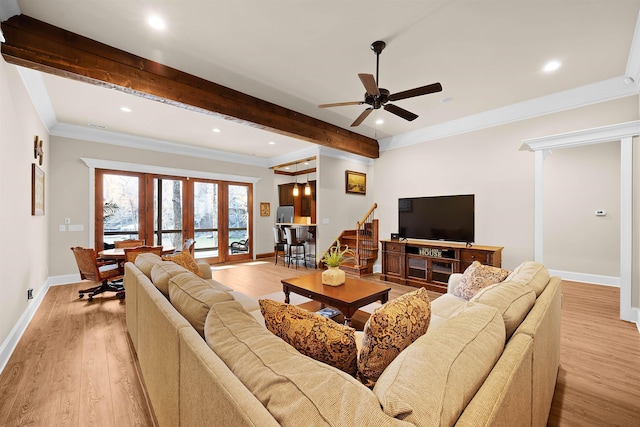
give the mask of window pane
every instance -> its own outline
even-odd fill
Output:
[[[123,175],[103,174],[103,198],[104,202],[103,211],[104,228],[103,229],[103,240],[106,246],[112,244],[115,240],[134,239],[139,239],[139,196],[138,198],[139,181],[138,177]]]
[[[154,179],[154,214],[155,242],[164,246],[171,246],[178,248],[182,248],[182,193],[183,189],[181,180],[162,179]],[[161,240],[160,244],[157,240]]]
[[[194,182],[194,233],[196,256],[217,257],[218,253],[218,184],[207,182]]]
[[[229,185],[229,210],[228,226],[229,228],[229,250],[230,254],[245,253],[249,253],[248,238],[248,202],[249,190],[248,186],[240,185]]]

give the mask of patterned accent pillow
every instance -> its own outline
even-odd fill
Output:
[[[203,277],[201,272],[194,258],[187,251],[183,251],[176,254],[168,255],[162,257],[162,259],[168,261],[172,261],[178,264],[192,272],[200,277]]]
[[[465,300],[470,300],[482,289],[488,286],[504,281],[509,274],[509,271],[496,267],[481,264],[479,261],[474,261],[464,272],[458,284],[454,290],[453,294]]]
[[[408,346],[418,338],[426,333],[430,322],[431,312],[431,303],[425,288],[420,288],[415,291],[408,293],[388,302],[375,310],[365,324],[363,340],[358,362],[358,377],[363,384],[371,388],[375,385],[378,378],[390,363]]]
[[[268,330],[295,348],[301,353],[316,360],[335,367],[353,376],[356,374],[357,353],[354,329],[337,323],[316,313],[310,312],[299,307],[262,298],[259,303]]]

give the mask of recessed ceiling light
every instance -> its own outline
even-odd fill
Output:
[[[273,141],[269,141],[268,144],[271,145],[275,145],[275,142]]]
[[[556,60],[552,60],[545,64],[544,68],[543,66],[543,71],[548,73],[551,72],[555,71],[560,68],[561,64],[560,62]]]
[[[216,133],[220,133],[222,131],[218,128],[214,128],[213,127],[212,132]]]
[[[166,28],[166,26],[164,20],[158,16],[153,16],[149,17],[147,21],[150,26],[155,29],[162,30]]]
[[[131,108],[124,106],[120,108],[121,111],[129,113],[130,112],[132,112]]]
[[[382,119],[377,119],[375,123],[379,125],[380,125],[384,123],[384,120]]]
[[[451,102],[453,99],[450,97],[445,97],[440,100],[440,102],[444,104],[447,103]]]

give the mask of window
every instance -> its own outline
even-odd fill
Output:
[[[96,216],[95,221],[96,239],[96,250],[111,247],[116,240],[139,238],[150,244],[181,248],[183,240],[193,237],[195,241],[195,256],[213,264],[229,260],[250,259],[252,255],[250,240],[252,218],[252,185],[248,184],[134,173],[96,169]]]

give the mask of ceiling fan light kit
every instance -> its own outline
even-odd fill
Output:
[[[413,121],[419,116],[393,104],[389,104],[389,101],[395,101],[442,91],[442,87],[440,83],[435,83],[420,87],[392,94],[387,89],[379,87],[379,56],[386,46],[385,41],[376,41],[371,44],[371,48],[376,56],[376,77],[370,74],[363,73],[357,74],[366,90],[364,97],[364,101],[356,101],[325,104],[318,105],[319,108],[323,108],[365,104],[370,105],[356,119],[351,125],[353,127],[360,125],[369,115],[373,110],[381,108],[408,121]]]

